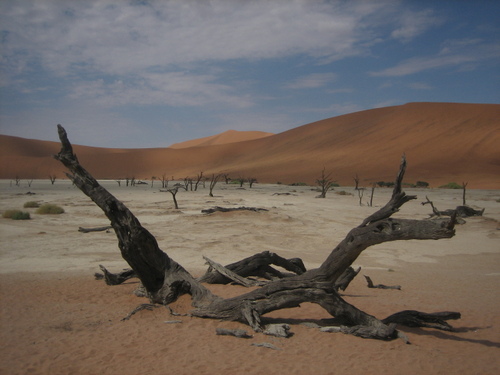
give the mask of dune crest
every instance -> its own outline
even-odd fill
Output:
[[[260,182],[285,183],[302,182],[314,184],[324,166],[341,185],[354,185],[353,177],[357,174],[363,187],[378,181],[392,181],[394,168],[398,166],[401,155],[405,152],[409,164],[405,182],[427,181],[433,188],[451,182],[467,182],[470,189],[499,189],[500,143],[500,104],[429,103],[410,103],[404,105],[372,109],[327,119],[298,127],[285,132],[257,139],[228,143],[231,134],[220,134],[201,141],[185,142],[183,148],[127,149],[111,149],[75,146],[75,151],[83,165],[97,178],[117,178],[134,177],[144,179],[164,175],[180,179],[202,172],[206,174],[225,172],[233,176],[256,177]],[[0,135],[0,178],[46,178],[51,173],[63,178],[62,167],[50,156],[60,149],[56,142],[39,141]],[[72,143],[78,143],[77,139],[71,139],[71,129],[67,129]],[[57,139],[56,126],[53,139]]]
[[[177,149],[195,147],[208,146],[222,144],[233,143],[257,139],[267,137],[275,134],[273,133],[264,132],[258,131],[243,131],[229,130],[222,133],[212,136],[200,138],[183,142],[173,144],[168,148]]]

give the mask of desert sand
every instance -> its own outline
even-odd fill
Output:
[[[79,160],[97,178],[131,178],[150,179],[154,176],[181,179],[195,176],[201,172],[206,176],[216,173],[227,173],[233,178],[257,178],[259,182],[288,184],[302,182],[314,184],[324,167],[340,185],[354,185],[353,177],[358,175],[362,186],[369,187],[377,181],[394,181],[393,170],[390,165],[398,165],[401,155],[406,154],[409,167],[404,181],[414,184],[418,181],[428,182],[432,188],[452,182],[459,183],[468,182],[468,189],[500,189],[500,151],[500,105],[489,104],[437,103],[409,103],[404,105],[368,110],[322,120],[277,134],[249,140],[248,136],[263,136],[258,132],[228,132],[204,139],[188,141],[180,148],[128,149],[111,149],[81,146],[71,124],[64,124]],[[50,174],[63,178],[63,167],[51,156],[60,150],[55,122],[52,142],[27,139],[0,135],[0,178],[47,179]],[[164,146],[170,145],[167,138]]]
[[[402,290],[369,289],[360,274],[344,293],[346,300],[380,319],[400,310],[415,309],[427,312],[460,311],[463,318],[451,322],[457,330],[453,332],[401,327],[412,342],[367,340],[338,333],[323,333],[300,323],[329,319],[328,314],[316,305],[304,304],[299,308],[275,311],[269,317],[291,324],[294,335],[288,339],[271,337],[256,332],[251,340],[215,335],[215,328],[240,328],[252,333],[250,328],[240,323],[173,316],[164,307],[139,312],[126,322],[120,320],[146,300],[131,294],[138,284],[134,280],[112,288],[93,278],[101,263],[114,272],[127,267],[120,255],[114,232],[80,233],[77,228],[103,226],[109,224],[101,211],[67,180],[58,179],[53,186],[46,180],[34,180],[29,188],[24,180],[17,187],[9,180],[0,180],[0,211],[21,207],[28,201],[58,204],[66,210],[62,215],[38,215],[30,208],[32,220],[20,221],[0,218],[1,341],[0,374],[7,374],[208,374],[497,374],[500,367],[500,207],[498,190],[467,190],[467,203],[473,208],[485,208],[484,216],[465,219],[467,224],[459,225],[455,238],[436,241],[408,241],[387,243],[368,248],[354,263],[377,283],[402,286]],[[225,265],[266,249],[285,257],[302,257],[308,269],[317,267],[347,232],[388,200],[392,190],[381,188],[375,189],[374,208],[366,205],[368,191],[361,206],[353,187],[339,187],[320,200],[310,186],[255,184],[252,189],[219,183],[214,190],[215,198],[208,197],[208,188],[193,192],[180,191],[177,196],[180,209],[175,211],[170,193],[160,192],[158,185],[119,186],[114,180],[100,182],[128,206],[146,228],[155,235],[162,249],[196,276],[206,271],[202,255]],[[397,216],[422,219],[429,217],[430,207],[419,204],[428,196],[441,211],[462,204],[461,190],[425,189],[406,189],[407,193],[417,195],[419,199],[406,203]],[[250,206],[264,208],[270,211],[202,214],[200,210],[218,205],[226,207]],[[244,293],[245,288],[237,286],[210,286],[223,298]],[[172,306],[177,313],[189,312],[189,298],[184,297]],[[251,346],[264,342],[272,344],[280,350]],[[340,190],[355,195],[339,195]]]

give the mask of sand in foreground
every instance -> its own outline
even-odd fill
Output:
[[[65,207],[66,214],[48,217],[32,214],[33,220],[23,222],[0,219],[1,351],[0,374],[132,374],[146,373],[205,374],[321,374],[344,373],[385,374],[496,374],[500,365],[500,322],[498,293],[500,272],[499,191],[469,191],[468,202],[473,207],[486,207],[485,217],[468,219],[466,224],[458,227],[456,236],[451,240],[395,242],[368,248],[355,263],[377,283],[402,285],[402,291],[367,289],[363,278],[355,279],[346,292],[345,300],[380,318],[404,309],[418,309],[424,311],[460,311],[463,319],[453,322],[456,332],[403,328],[413,344],[407,346],[400,340],[384,342],[321,332],[299,324],[308,321],[320,322],[329,315],[314,304],[305,304],[300,308],[276,311],[269,318],[290,323],[295,336],[286,340],[257,334],[247,340],[214,335],[216,327],[251,329],[239,323],[171,316],[165,308],[140,312],[126,322],[120,320],[145,300],[130,294],[137,284],[133,282],[111,288],[92,278],[100,263],[116,271],[127,266],[119,255],[114,234],[104,232],[84,234],[77,231],[79,226],[90,227],[107,224],[105,217],[85,196],[64,180],[53,186],[36,180],[31,187],[12,187],[6,182],[0,182],[0,210],[19,208],[28,200],[56,203]],[[180,211],[172,210],[171,195],[150,187],[120,188],[113,181],[103,183],[128,206],[157,238],[161,247],[193,273],[199,275],[204,271],[202,254],[225,264],[264,250],[274,251],[285,257],[300,256],[309,268],[317,267],[349,230],[379,207],[359,206],[357,195],[338,195],[331,191],[324,200],[313,198],[317,194],[306,187],[259,185],[252,189],[240,190],[234,186],[218,185],[215,198],[209,198],[207,190],[179,193]],[[419,196],[419,200],[410,202],[397,214],[403,217],[426,218],[430,207],[420,205],[426,194],[441,209],[452,208],[461,203],[460,192],[447,190],[416,190],[407,192]],[[215,206],[250,206],[268,208],[269,212],[202,215],[200,209]],[[214,291],[225,297],[244,293],[243,287],[213,286]],[[375,192],[375,206],[385,205],[391,190],[379,189]],[[179,312],[189,312],[189,298],[183,298],[172,307]],[[282,350],[273,350],[250,345],[264,342],[270,343]],[[276,196],[274,192],[287,192],[291,194]],[[337,188],[351,193],[353,188]],[[175,324],[164,323],[173,320],[183,321]],[[37,194],[27,197],[27,190]]]

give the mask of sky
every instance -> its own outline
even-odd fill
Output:
[[[166,147],[174,143],[214,135],[228,130],[280,132],[323,119],[367,109],[418,102],[500,103],[500,1],[470,0],[345,1],[255,0],[96,1],[88,0],[0,0],[0,134],[36,139],[58,141],[56,125],[60,123],[67,129],[71,143],[101,147],[126,148]]]

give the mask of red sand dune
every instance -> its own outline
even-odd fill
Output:
[[[168,148],[177,149],[195,147],[207,146],[239,142],[257,139],[269,136],[274,135],[274,133],[270,133],[257,131],[244,131],[228,130],[228,131],[212,136],[196,139],[179,143],[173,144]]]
[[[203,171],[206,176],[212,173],[226,172],[232,176],[256,177],[259,182],[284,183],[303,182],[314,184],[324,166],[341,185],[354,185],[353,177],[357,174],[363,187],[377,181],[393,181],[402,154],[406,153],[408,164],[405,182],[427,181],[434,187],[450,182],[468,182],[468,188],[500,189],[500,104],[411,103],[403,105],[363,111],[314,122],[282,133],[251,140],[227,143],[232,137],[215,136],[192,142],[191,147],[144,149],[110,149],[75,146],[75,152],[84,166],[98,178],[118,178],[133,177],[145,179],[165,174],[180,179]],[[58,142],[37,141],[8,136],[0,136],[0,178],[47,178],[50,173],[63,178],[64,167],[50,157],[59,150]],[[77,145],[78,139],[71,138],[71,129],[67,129],[71,141]],[[54,140],[58,139],[54,126]]]

